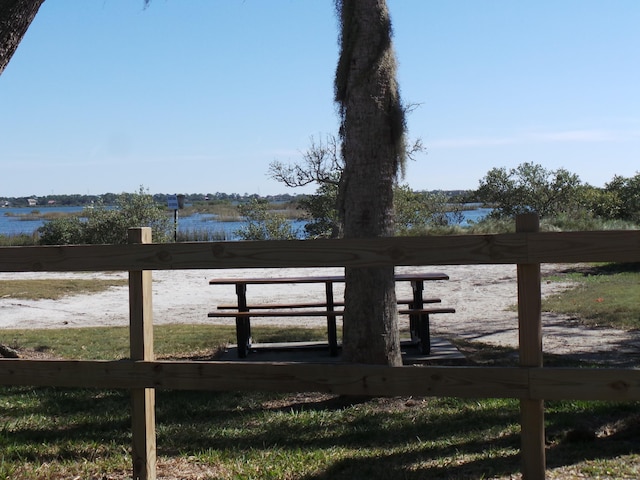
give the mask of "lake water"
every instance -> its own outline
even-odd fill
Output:
[[[0,235],[31,234],[46,222],[41,219],[28,219],[24,217],[34,211],[38,211],[43,214],[56,212],[67,213],[76,213],[82,211],[82,207],[41,206],[43,207],[35,207],[14,208],[10,207],[0,208]],[[178,218],[178,232],[207,230],[216,233],[223,232],[228,240],[237,240],[233,232],[242,227],[245,222],[222,222],[216,221],[214,216],[209,214],[196,214]],[[478,208],[471,210],[463,211],[465,222],[461,225],[466,226],[468,221],[477,221],[488,214],[492,210],[487,208]],[[303,232],[305,221],[292,221],[294,230]]]

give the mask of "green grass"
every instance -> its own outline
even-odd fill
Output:
[[[512,478],[520,471],[518,401],[509,399],[401,398],[352,398],[318,394],[271,394],[263,393],[158,391],[156,404],[159,477],[241,479],[377,479],[400,478],[409,479]],[[127,478],[131,470],[129,399],[127,391],[53,388],[1,387],[0,392],[0,479]],[[636,478],[640,464],[640,418],[639,403],[567,402],[547,402],[547,425],[549,478],[572,478],[569,474],[574,471],[586,478]],[[119,359],[128,357],[128,328],[86,328],[61,330],[15,330],[3,332],[22,353],[77,358]],[[154,344],[160,358],[214,358],[221,345],[234,341],[235,331],[230,327],[199,325],[169,325],[154,327]],[[263,328],[255,332],[261,341],[286,341],[304,334],[307,340],[324,338],[323,330]],[[514,352],[468,343],[465,350],[472,363],[497,364]]]
[[[157,432],[160,478],[168,471],[180,469],[180,478],[257,479],[410,479],[511,478],[520,470],[518,402],[514,400],[434,398],[351,399],[319,394],[295,395],[158,391],[156,400]],[[130,471],[129,445],[130,441],[129,393],[112,390],[65,389],[12,387],[1,389],[0,478],[42,479],[63,478],[126,478],[123,472]],[[637,404],[608,404],[596,402],[549,402],[547,407],[548,463],[551,473],[573,470],[586,475],[580,478],[637,478],[639,463]]]
[[[51,299],[55,300],[69,295],[98,293],[112,287],[129,285],[126,279],[111,279],[107,280],[93,279],[58,279],[52,280],[36,279],[34,280],[0,280],[0,298],[13,298],[37,300],[42,299]]]
[[[352,398],[318,394],[289,394],[158,391],[156,401],[159,478],[262,479],[435,479],[520,478],[519,402],[509,399],[407,398]],[[129,395],[127,391],[53,388],[0,387],[0,479],[58,479],[75,478],[126,479],[131,473]],[[546,401],[547,466],[549,479],[595,478],[640,479],[640,402],[617,403],[573,401]],[[553,280],[575,279],[579,286],[559,296],[553,309],[573,312],[579,319],[594,312],[590,299],[602,298],[597,321],[632,326],[628,319],[637,318],[638,274],[636,266],[601,265],[569,270]],[[58,330],[1,330],[0,341],[27,355],[83,359],[120,359],[128,357],[128,328],[87,328]],[[155,350],[159,358],[212,359],[225,343],[236,341],[233,327],[202,325],[168,325],[154,327]],[[461,341],[458,345],[472,364],[511,365],[517,357],[517,350]],[[324,330],[262,328],[256,329],[253,336],[260,342],[325,339]],[[553,366],[561,360],[546,356],[544,365]],[[591,367],[585,362],[576,358],[570,366]],[[623,289],[632,301],[624,300]]]
[[[569,280],[575,282],[576,286],[560,294],[545,299],[542,307],[544,311],[560,313],[574,317],[584,324],[614,327],[624,329],[640,329],[640,264],[605,264],[571,269],[560,276],[556,276],[553,280]]]
[[[23,330],[0,329],[0,344],[4,344],[19,351],[25,351],[31,354],[46,354],[52,357],[83,360],[90,359],[108,360],[129,358],[129,331],[128,327],[94,327],[86,328]],[[221,347],[230,343],[235,343],[235,326],[171,324],[154,327],[154,351],[158,358],[172,357],[177,358],[210,358],[216,355]],[[258,343],[265,343],[277,341],[307,341],[325,339],[326,335],[323,329],[261,327],[253,329],[253,338]]]

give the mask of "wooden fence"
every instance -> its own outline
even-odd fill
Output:
[[[81,361],[0,359],[0,385],[115,388],[130,389],[132,393],[133,475],[136,479],[154,479],[156,475],[155,419],[154,406],[156,389],[298,392],[314,391],[341,394],[383,396],[444,396],[486,398],[518,398],[521,403],[521,454],[523,476],[528,479],[545,478],[544,421],[543,399],[640,400],[640,370],[612,369],[545,368],[542,364],[542,345],[540,275],[540,263],[615,262],[640,262],[640,231],[542,233],[537,231],[537,217],[528,214],[517,219],[517,232],[513,234],[294,241],[151,244],[149,229],[132,229],[129,245],[0,247],[0,272],[129,271],[131,361]],[[394,367],[359,365],[257,364],[226,362],[158,361],[154,360],[151,303],[152,270],[293,267],[463,265],[470,264],[517,264],[520,367],[466,367],[422,366]]]

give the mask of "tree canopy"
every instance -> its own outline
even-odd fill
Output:
[[[518,167],[508,170],[504,167],[491,169],[481,181],[476,196],[483,202],[492,205],[494,209],[491,215],[497,218],[512,217],[522,213],[537,212],[541,218],[557,215],[577,206],[578,193],[581,182],[578,176],[562,168],[552,171],[546,169],[540,165],[531,163],[522,163]]]

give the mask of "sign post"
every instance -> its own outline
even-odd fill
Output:
[[[174,242],[177,242],[178,218],[178,210],[184,206],[184,195],[179,195],[173,194],[175,195],[167,195],[167,201],[168,209],[173,210],[174,212]]]

